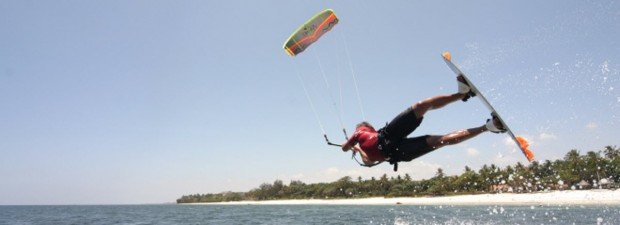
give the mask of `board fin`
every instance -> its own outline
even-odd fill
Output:
[[[519,144],[522,151],[526,157],[530,162],[534,160],[534,153],[529,149],[529,145],[528,141],[524,138],[520,136],[517,136],[516,139],[519,143],[517,144]]]

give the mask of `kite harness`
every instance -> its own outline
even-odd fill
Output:
[[[379,150],[390,164],[393,165],[393,170],[396,172],[398,169],[398,159],[397,159],[395,154],[392,154],[396,151],[398,151],[397,144],[388,138],[387,137],[389,136],[387,132],[384,128],[380,128],[378,132],[378,146]]]

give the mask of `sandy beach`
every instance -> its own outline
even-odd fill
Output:
[[[558,191],[516,194],[512,193],[491,194],[464,195],[440,197],[422,197],[384,198],[380,197],[374,198],[350,199],[320,199],[296,200],[247,201],[210,203],[190,203],[194,204],[223,205],[390,205],[394,204],[413,205],[598,205],[602,204],[609,205],[620,205],[620,189],[616,190],[580,190]]]

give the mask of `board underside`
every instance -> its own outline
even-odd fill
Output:
[[[462,75],[469,85],[471,89],[482,102],[491,112],[493,114],[498,118],[504,128],[506,128],[508,134],[518,147],[523,153],[527,157],[529,151],[524,148],[517,139],[517,138],[512,131],[499,114],[485,97],[468,77],[453,63],[452,63],[450,54],[447,52],[442,55],[444,60],[448,66],[454,73],[458,75]],[[532,161],[529,158],[527,159]]]

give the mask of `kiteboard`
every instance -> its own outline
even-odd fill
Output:
[[[525,156],[530,162],[534,160],[534,156],[533,152],[529,149],[529,145],[525,138],[515,136],[515,135],[499,114],[495,109],[480,91],[468,77],[451,61],[451,53],[446,51],[441,55],[448,66],[457,76],[462,75],[469,85],[471,89],[475,94],[490,111],[492,115],[495,115],[499,120],[504,128],[506,129],[507,133],[520,149]]]

